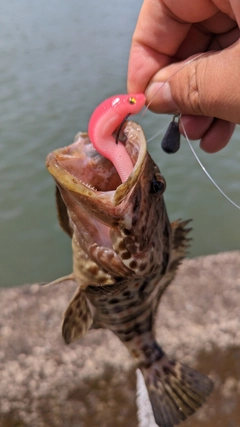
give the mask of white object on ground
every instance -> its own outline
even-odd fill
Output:
[[[157,427],[157,424],[155,422],[147,390],[143,376],[139,368],[136,372],[137,378],[137,397],[136,399],[138,411],[138,423],[139,421],[138,427]]]

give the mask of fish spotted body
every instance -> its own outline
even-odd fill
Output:
[[[72,237],[73,261],[73,273],[66,278],[59,279],[54,282],[61,282],[68,278],[75,280],[78,289],[64,315],[62,331],[65,342],[69,343],[81,337],[91,328],[106,328],[114,332],[128,349],[143,374],[157,425],[164,427],[171,427],[183,420],[203,404],[212,389],[212,382],[204,375],[174,360],[170,360],[156,341],[154,327],[155,318],[161,296],[174,277],[188,246],[188,221],[176,221],[170,224],[163,199],[165,181],[158,168],[148,153],[146,147],[146,141],[141,127],[133,122],[125,122],[120,130],[124,136],[124,149],[131,160],[132,170],[126,179],[121,179],[114,164],[95,149],[87,134],[78,133],[73,144],[48,154],[47,167],[57,183],[57,203],[59,220],[62,227]]]

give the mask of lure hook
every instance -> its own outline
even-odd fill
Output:
[[[124,119],[123,119],[118,128],[117,134],[116,137],[116,144],[118,144],[120,136],[121,131],[124,124],[128,119],[131,114],[132,113],[128,113]]]

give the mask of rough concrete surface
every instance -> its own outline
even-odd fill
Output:
[[[136,387],[135,370],[127,351],[120,341],[109,331],[102,330],[90,331],[84,338],[69,346],[65,345],[61,337],[61,318],[75,289],[72,283],[46,287],[35,284],[17,288],[0,290],[0,427],[104,427],[137,426]],[[158,339],[166,353],[210,375],[215,383],[215,389],[205,406],[182,425],[186,427],[240,427],[240,329],[239,325],[240,309],[240,252],[230,252],[184,261],[175,280],[168,289],[162,299],[156,325]]]

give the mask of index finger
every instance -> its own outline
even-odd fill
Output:
[[[200,0],[197,2],[186,0],[179,0],[175,2],[167,0],[145,0],[142,7],[133,37],[130,55],[128,73],[128,88],[129,92],[144,92],[147,85],[152,76],[162,68],[170,63],[187,34],[192,23],[197,22],[207,19],[217,12],[216,6],[208,0]]]

